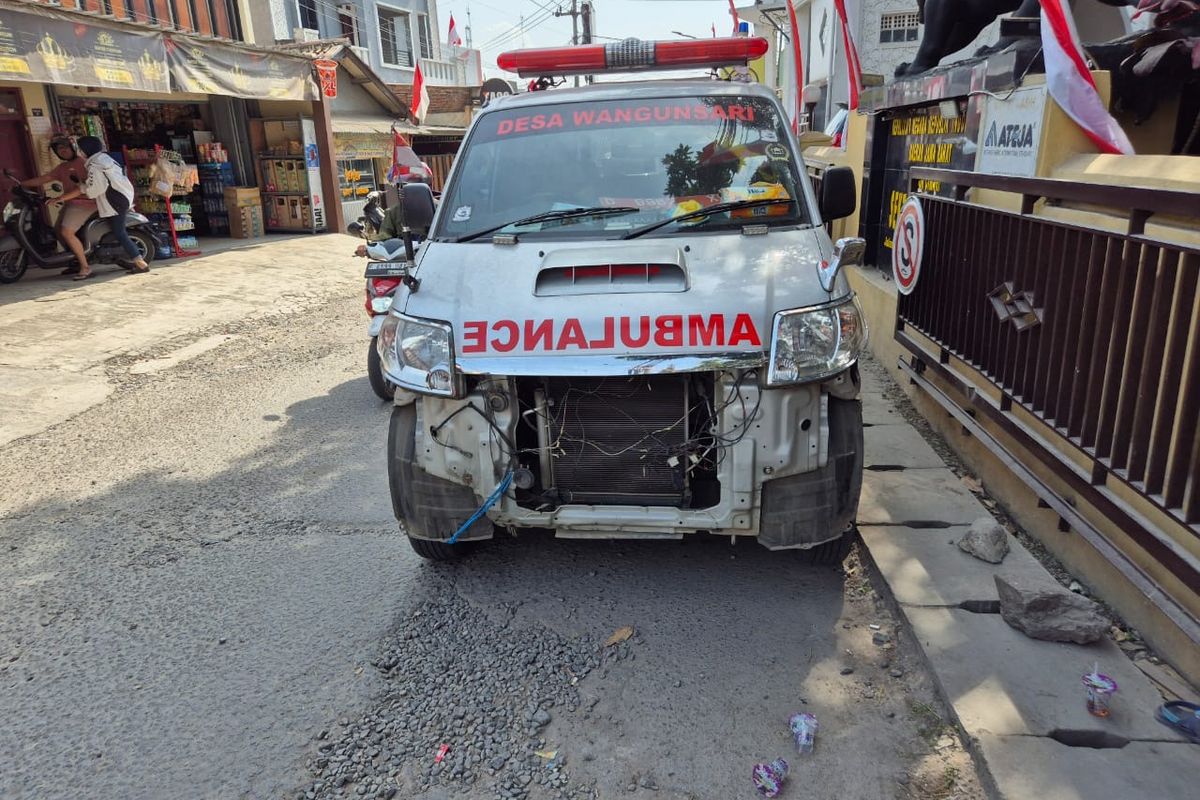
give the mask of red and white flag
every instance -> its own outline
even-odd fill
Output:
[[[729,0],[730,13],[732,17],[733,29],[733,35],[738,35],[740,24],[740,19],[735,4],[735,0]]]
[[[457,31],[455,21],[453,15],[451,14],[449,19],[448,44],[453,47],[461,47],[463,42]]]
[[[410,107],[412,118],[419,124],[420,120],[424,119],[429,108],[430,99],[421,68],[419,59],[416,66],[412,86],[412,93]]]
[[[800,43],[799,28],[794,7],[793,0],[787,0],[787,8],[789,20],[789,34],[793,59],[794,71],[794,105],[791,111],[792,115],[791,126],[794,134],[798,135],[803,112],[804,81],[803,76],[803,58]]]
[[[859,105],[859,97],[862,90],[862,70],[854,40],[848,24],[845,0],[835,0],[836,11],[839,17],[847,63],[849,76],[849,108],[854,111]]]
[[[1096,88],[1095,83],[1085,63],[1077,32],[1069,6],[1062,0],[1041,0],[1041,34],[1048,88],[1051,95],[1064,112],[1076,122],[1102,153],[1131,155],[1135,152],[1125,133],[1108,111]]]

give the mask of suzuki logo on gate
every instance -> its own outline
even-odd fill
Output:
[[[604,317],[597,331],[585,332],[583,322],[577,318],[532,320],[467,321],[463,323],[463,354],[473,354],[491,351],[497,353],[582,350],[642,349],[653,345],[662,348],[762,347],[762,340],[751,316],[741,312],[729,322],[725,315],[715,314]]]

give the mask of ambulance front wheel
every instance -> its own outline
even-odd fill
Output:
[[[393,408],[389,429],[389,486],[395,516],[415,552],[423,558],[439,561],[451,561],[462,557],[471,545],[471,541],[491,538],[493,530],[490,520],[483,516],[464,531],[459,542],[452,544],[447,541],[478,509],[480,503],[470,488],[430,475],[416,463],[415,446],[417,408],[415,403]]]

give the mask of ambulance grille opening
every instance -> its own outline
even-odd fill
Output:
[[[520,381],[518,392],[525,419],[536,424],[521,425],[526,443],[517,443],[527,454],[530,443],[540,457],[527,457],[531,470],[539,476],[538,486],[517,501],[530,508],[546,508],[569,504],[659,506],[703,509],[719,503],[720,487],[716,480],[716,454],[707,442],[714,424],[713,405],[714,375],[706,373],[676,375],[591,378],[552,378]]]

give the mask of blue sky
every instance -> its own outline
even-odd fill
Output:
[[[464,39],[468,5],[470,6],[474,46],[483,50],[484,70],[489,75],[505,75],[495,68],[497,54],[505,50],[525,47],[543,47],[570,44],[572,24],[570,16],[554,18],[550,12],[559,7],[569,10],[569,0],[440,0],[438,7],[443,26],[448,26],[451,12]],[[597,41],[608,41],[600,36],[621,39],[632,36],[648,39],[679,38],[672,31],[710,38],[714,22],[720,35],[728,35],[732,28],[728,0],[592,0],[595,11]],[[520,23],[522,14],[526,20],[523,32]],[[445,41],[447,31],[443,30],[438,36]]]

